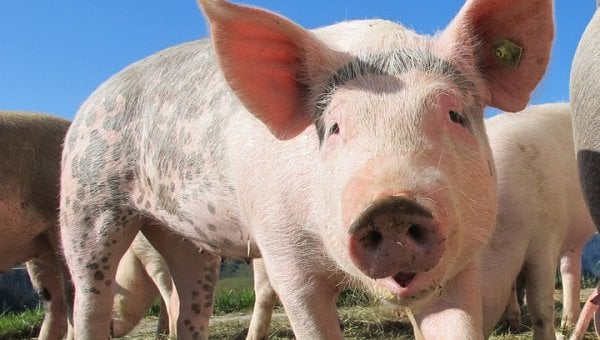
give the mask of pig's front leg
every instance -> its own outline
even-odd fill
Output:
[[[254,277],[254,282],[255,302],[246,340],[268,339],[269,331],[274,307],[277,301],[277,296],[271,285],[265,269],[262,259],[254,259],[252,262]]]
[[[263,248],[261,250],[268,276],[283,305],[297,339],[342,339],[342,334],[339,324],[335,302],[339,290],[332,282],[332,272],[313,267],[321,261],[306,253],[294,253],[288,251],[284,254],[273,254],[268,250]],[[278,247],[280,253],[283,247]]]
[[[443,339],[483,339],[482,306],[479,264],[471,262],[464,270],[456,275],[443,289],[442,296],[430,305],[415,312],[413,326],[417,335],[419,329],[424,339],[428,340]]]

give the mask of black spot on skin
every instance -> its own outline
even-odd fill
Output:
[[[193,299],[197,299],[199,297],[200,293],[197,291],[193,291],[192,293],[192,297]]]
[[[95,122],[96,118],[96,111],[89,111],[87,115],[84,117],[86,117],[85,122],[87,127],[89,127]]]
[[[110,280],[106,280],[105,283],[105,285],[108,287],[110,287],[112,283],[112,280],[108,279]]]
[[[192,333],[194,334],[192,335],[194,340],[199,339],[200,339],[200,333],[196,331],[197,332]]]
[[[151,203],[148,201],[147,200],[144,206],[146,209],[150,209],[151,207]]]
[[[191,324],[191,321],[189,319],[185,319],[184,321],[184,325],[187,326]]]
[[[217,230],[216,226],[212,224],[208,224],[207,227],[210,231],[214,232],[218,231]]]
[[[109,113],[113,113],[116,107],[116,103],[115,98],[111,97],[106,97],[103,103],[104,109]]]
[[[128,170],[125,176],[126,181],[131,182],[135,177],[134,171],[133,170],[129,170],[129,172]]]
[[[141,195],[137,198],[136,203],[137,205],[142,204],[143,200],[144,202],[145,197],[142,195]]]
[[[111,269],[110,268],[110,266],[109,265],[105,265],[101,268],[105,270]]]
[[[105,277],[103,272],[101,271],[96,271],[94,275],[95,280],[100,281],[104,280]]]
[[[209,210],[210,214],[214,214],[216,213],[216,209],[214,205],[210,202],[208,202],[207,204],[208,212]]]
[[[213,286],[209,284],[203,284],[202,287],[205,291],[209,291],[212,292],[213,288]]]
[[[212,302],[205,302],[204,306],[206,307],[204,308],[208,308],[212,306]]]
[[[116,244],[117,242],[118,241],[114,239],[112,240],[111,241],[112,244]]]
[[[83,188],[79,188],[77,191],[76,195],[77,199],[81,200],[85,199],[86,195],[85,194],[85,190]]]
[[[101,262],[105,263],[108,262],[109,258],[106,256],[105,256],[101,258]]]
[[[106,247],[110,247],[111,245],[111,243],[109,242],[105,242],[104,245]]]
[[[100,295],[101,292],[97,289],[94,287],[90,289],[89,288],[89,292],[96,295]]]
[[[213,276],[211,273],[206,273],[204,277],[205,279],[206,280],[210,282],[212,282],[214,277]]]
[[[193,325],[188,328],[188,329],[190,333],[195,331],[195,327]]]
[[[197,315],[199,315],[201,313],[202,309],[201,304],[197,303],[195,303],[190,306],[192,311]]]
[[[600,231],[600,170],[600,152],[592,150],[579,150],[577,154],[577,159],[580,182],[584,197],[587,203],[593,220],[598,230]]]
[[[99,264],[97,263],[91,263],[87,265],[86,264],[86,268],[92,270],[97,270],[99,268]]]

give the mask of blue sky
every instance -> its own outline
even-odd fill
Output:
[[[131,63],[166,47],[207,36],[207,25],[194,0],[158,1],[125,0],[79,1],[61,0],[43,1],[35,0],[0,1],[0,110],[24,110],[45,112],[71,119],[81,104],[101,82]],[[393,1],[371,0],[309,0],[297,1],[275,0],[247,0],[246,3],[266,8],[288,17],[307,28],[313,28],[348,19],[384,18],[400,22],[421,33],[431,34],[444,28],[463,4],[463,0],[422,0],[418,1],[400,0]],[[534,94],[531,103],[568,101],[568,85],[571,62],[579,38],[595,9],[595,0],[557,0],[555,4],[556,28],[557,32],[550,67],[543,81]]]

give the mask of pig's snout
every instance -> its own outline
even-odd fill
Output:
[[[444,249],[444,241],[438,224],[433,217],[432,213],[412,199],[404,196],[387,196],[372,203],[356,220],[349,229],[350,236],[349,249],[351,259],[356,266],[369,277],[376,279],[401,274],[405,276],[409,276],[432,269],[438,262]]]

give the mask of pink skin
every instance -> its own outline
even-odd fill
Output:
[[[277,301],[277,295],[271,285],[265,269],[264,264],[261,259],[254,259],[252,262],[254,278],[254,282],[255,302],[246,340],[255,340],[268,339],[269,331],[273,310],[274,307]]]
[[[560,267],[565,279],[565,308],[563,319],[574,320],[578,314],[579,282],[570,279],[576,276],[581,277],[580,250],[595,230],[579,186],[572,134],[570,128],[571,114],[568,102],[533,106],[517,114],[502,114],[485,121],[496,165],[498,184],[498,206],[497,225],[493,235],[482,251],[482,278],[506,278],[506,280],[482,279],[484,322],[484,335],[490,335],[508,303],[512,299],[511,314],[516,315],[515,295],[513,284],[522,270],[525,278],[527,303],[535,338],[554,338],[554,284],[558,261],[561,256],[575,261]],[[519,322],[512,319],[510,323],[514,325]]]
[[[600,306],[600,289],[597,287],[595,291],[590,295],[586,301],[579,317],[575,326],[573,333],[570,338],[572,340],[576,340],[583,339],[586,332],[592,319],[594,320],[594,324],[597,335],[600,324],[600,313],[598,313]]]
[[[522,108],[545,71],[553,37],[552,4],[546,0],[524,2],[500,0],[468,1],[449,28],[436,37],[422,37],[397,24],[378,20],[343,23],[310,32],[273,13],[216,0],[201,0],[201,5],[211,26],[213,50],[205,40],[172,48],[134,65],[106,82],[81,108],[68,135],[63,160],[61,199],[61,229],[67,261],[76,285],[74,322],[76,338],[103,337],[108,327],[115,266],[140,228],[167,261],[180,297],[194,290],[194,284],[207,291],[213,287],[206,277],[188,279],[192,265],[214,274],[217,256],[263,257],[266,272],[286,309],[296,336],[301,339],[341,339],[334,301],[343,281],[361,284],[394,304],[411,307],[418,327],[427,338],[460,336],[482,338],[479,266],[475,256],[492,232],[495,216],[495,179],[482,117],[485,104],[513,111]],[[518,67],[509,68],[495,59],[494,42],[507,36],[525,48]],[[177,334],[180,339],[209,337],[203,321],[191,331],[179,318]],[[207,251],[196,261],[188,261],[190,255],[177,243],[184,239]],[[212,306],[204,300],[198,316],[205,319]],[[194,307],[181,303],[180,311]],[[98,259],[107,261],[98,269]]]

